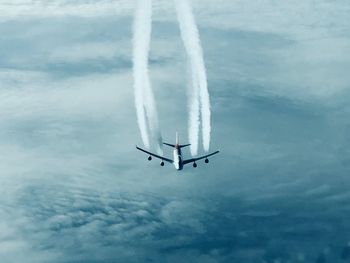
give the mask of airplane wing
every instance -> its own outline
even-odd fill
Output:
[[[143,152],[155,157],[168,162],[171,163],[173,163],[173,160],[160,156],[150,152],[138,147],[137,145],[136,147],[137,149]]]
[[[206,155],[196,158],[188,159],[189,160],[184,160],[183,163],[184,165],[190,163],[203,159],[216,154],[220,152],[218,151],[216,151],[210,154]]]

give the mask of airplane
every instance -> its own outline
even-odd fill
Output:
[[[164,161],[168,162],[173,164],[177,170],[182,170],[185,164],[193,163],[193,167],[196,168],[197,166],[196,160],[197,161],[205,158],[205,163],[209,163],[209,161],[208,157],[209,157],[218,153],[220,151],[216,151],[207,155],[202,156],[185,160],[182,159],[182,155],[181,148],[183,148],[188,146],[191,144],[187,144],[183,145],[179,144],[179,140],[178,133],[176,133],[176,142],[175,144],[171,144],[164,142],[163,143],[163,144],[174,148],[173,153],[173,160],[170,159],[150,152],[141,148],[136,145],[136,149],[148,154],[149,155],[148,160],[150,161],[152,160],[152,156],[161,159],[161,161],[160,165],[164,167]]]

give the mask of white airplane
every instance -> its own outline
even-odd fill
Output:
[[[180,145],[179,142],[178,133],[176,133],[176,144],[162,143],[166,145],[174,148],[173,153],[173,160],[158,155],[150,152],[141,148],[137,146],[135,147],[139,150],[149,155],[148,160],[151,161],[153,156],[157,158],[161,159],[161,161],[160,165],[164,167],[164,161],[174,164],[175,168],[178,170],[182,170],[184,165],[191,163],[193,163],[193,167],[196,168],[197,166],[196,161],[200,160],[205,158],[205,163],[209,163],[209,161],[208,157],[216,154],[220,151],[216,151],[210,154],[195,158],[184,160],[182,158],[181,148],[189,146],[191,144]]]

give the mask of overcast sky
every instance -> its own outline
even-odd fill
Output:
[[[133,13],[136,1],[122,0],[75,1],[61,0],[0,0],[0,256],[3,262],[55,263],[72,262],[184,262],[235,262],[347,262],[350,258],[350,178],[350,134],[350,73],[350,3],[346,1],[314,0],[297,1],[191,0],[198,25],[204,52],[212,110],[212,127],[211,150],[222,150],[209,163],[199,162],[196,169],[189,165],[180,173],[170,165],[160,166],[158,161],[147,162],[147,156],[135,150],[135,144],[142,145],[136,121],[133,93],[131,47]],[[176,130],[180,135],[180,142],[187,143],[187,80],[186,54],[181,40],[173,4],[171,0],[153,0],[154,16],[150,60],[150,72],[164,140],[173,144]],[[165,156],[171,156],[171,149],[165,148]]]

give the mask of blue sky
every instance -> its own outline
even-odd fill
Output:
[[[263,0],[251,2],[241,1],[191,1],[202,40],[212,107],[212,150],[221,149],[220,155],[213,157],[208,167],[202,162],[196,170],[190,167],[179,173],[170,166],[160,167],[157,161],[149,163],[143,154],[135,151],[135,144],[141,144],[135,113],[132,84],[131,33],[135,1],[50,1],[16,0],[0,2],[0,231],[0,257],[7,262],[178,262],[185,258],[190,262],[345,262],[350,259],[349,189],[349,108],[350,26],[348,16],[350,6],[347,1],[307,0],[302,2]],[[186,59],[177,24],[172,1],[154,0],[154,16],[150,60],[150,73],[157,104],[164,140],[172,142],[178,129],[181,142],[187,142]],[[165,149],[165,154],[170,155],[170,149]]]

